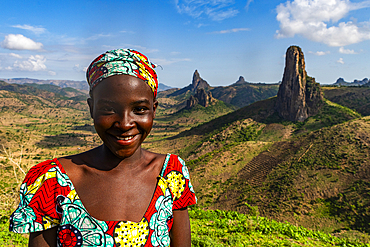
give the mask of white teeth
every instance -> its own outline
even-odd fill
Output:
[[[119,140],[125,140],[126,141],[131,139],[135,136],[121,137],[117,136],[115,137]]]

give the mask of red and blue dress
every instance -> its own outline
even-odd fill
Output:
[[[19,233],[25,233],[41,231],[57,226],[57,238],[58,246],[109,246],[113,247],[124,246],[170,246],[170,234],[173,222],[173,210],[183,208],[196,203],[195,193],[190,181],[189,173],[184,161],[176,155],[168,154],[166,158],[158,180],[154,194],[148,208],[140,222],[124,221],[101,221],[96,219],[89,214],[82,203],[71,181],[60,163],[55,159],[43,162],[33,167],[28,173],[20,189],[20,204],[11,216],[10,221],[10,230]]]

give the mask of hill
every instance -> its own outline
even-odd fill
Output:
[[[62,88],[58,86],[50,84],[41,84],[29,83],[25,83],[22,85],[34,87],[40,89],[51,92],[56,93],[69,98],[73,97],[82,96],[87,97],[87,94],[79,90],[75,89],[71,87],[66,87]]]
[[[370,115],[370,88],[366,87],[323,87],[325,97],[331,101],[342,105],[355,110],[364,116]]]
[[[0,79],[2,81],[12,84],[26,84],[24,83],[33,84],[48,84],[57,86],[62,88],[67,87],[71,87],[86,92],[89,90],[88,85],[86,81],[63,80],[43,80],[27,78],[13,78],[11,79]]]
[[[279,86],[278,84],[268,84],[258,83],[260,84],[252,83],[245,82],[243,83],[235,83],[229,86],[223,87],[216,87],[210,90],[215,98],[221,100],[225,102],[233,105],[239,108],[246,106],[255,102],[263,100],[271,97],[276,96]]]
[[[370,203],[365,195],[370,183],[368,171],[370,163],[364,162],[370,154],[370,119],[361,119],[359,114],[349,109],[326,100],[319,114],[309,118],[304,123],[281,122],[275,112],[267,110],[273,105],[276,97],[243,108],[161,141],[149,143],[147,147],[154,151],[176,151],[187,160],[199,201],[199,205],[203,208],[232,210],[246,213],[257,206],[261,215],[284,221],[285,220],[308,227],[333,232],[342,229],[354,229],[369,232],[369,228],[365,223],[369,218]],[[351,211],[351,204],[355,206],[357,211]]]
[[[25,107],[26,105],[33,109],[35,106],[62,107],[71,107],[77,109],[86,109],[86,103],[87,95],[83,93],[73,89],[64,88],[66,89],[56,88],[50,89],[53,86],[47,86],[49,90],[39,89],[44,86],[38,87],[39,86],[31,85],[9,84],[0,80],[0,90],[2,93],[2,102],[1,100],[2,111],[16,107],[15,111],[25,111],[27,107]],[[8,101],[3,98],[11,98]],[[67,95],[73,96],[68,98]]]

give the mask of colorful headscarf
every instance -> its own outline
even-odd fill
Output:
[[[99,83],[104,79],[111,76],[116,75],[124,74],[134,76],[143,80],[149,85],[153,92],[155,98],[156,98],[158,85],[158,81],[156,73],[153,69],[157,66],[150,62],[146,56],[139,52],[131,49],[117,49],[108,51],[102,54],[92,61],[92,62],[88,68],[86,74],[87,80],[90,87],[90,91]]]

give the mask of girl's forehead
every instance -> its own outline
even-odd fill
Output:
[[[146,82],[138,78],[127,75],[116,75],[118,76],[113,76],[105,79],[95,87],[92,91],[92,95],[95,97],[102,97],[106,98],[113,97],[126,97],[133,98],[131,97],[138,98],[136,97],[145,98],[149,100],[153,100],[154,98],[153,92]]]

